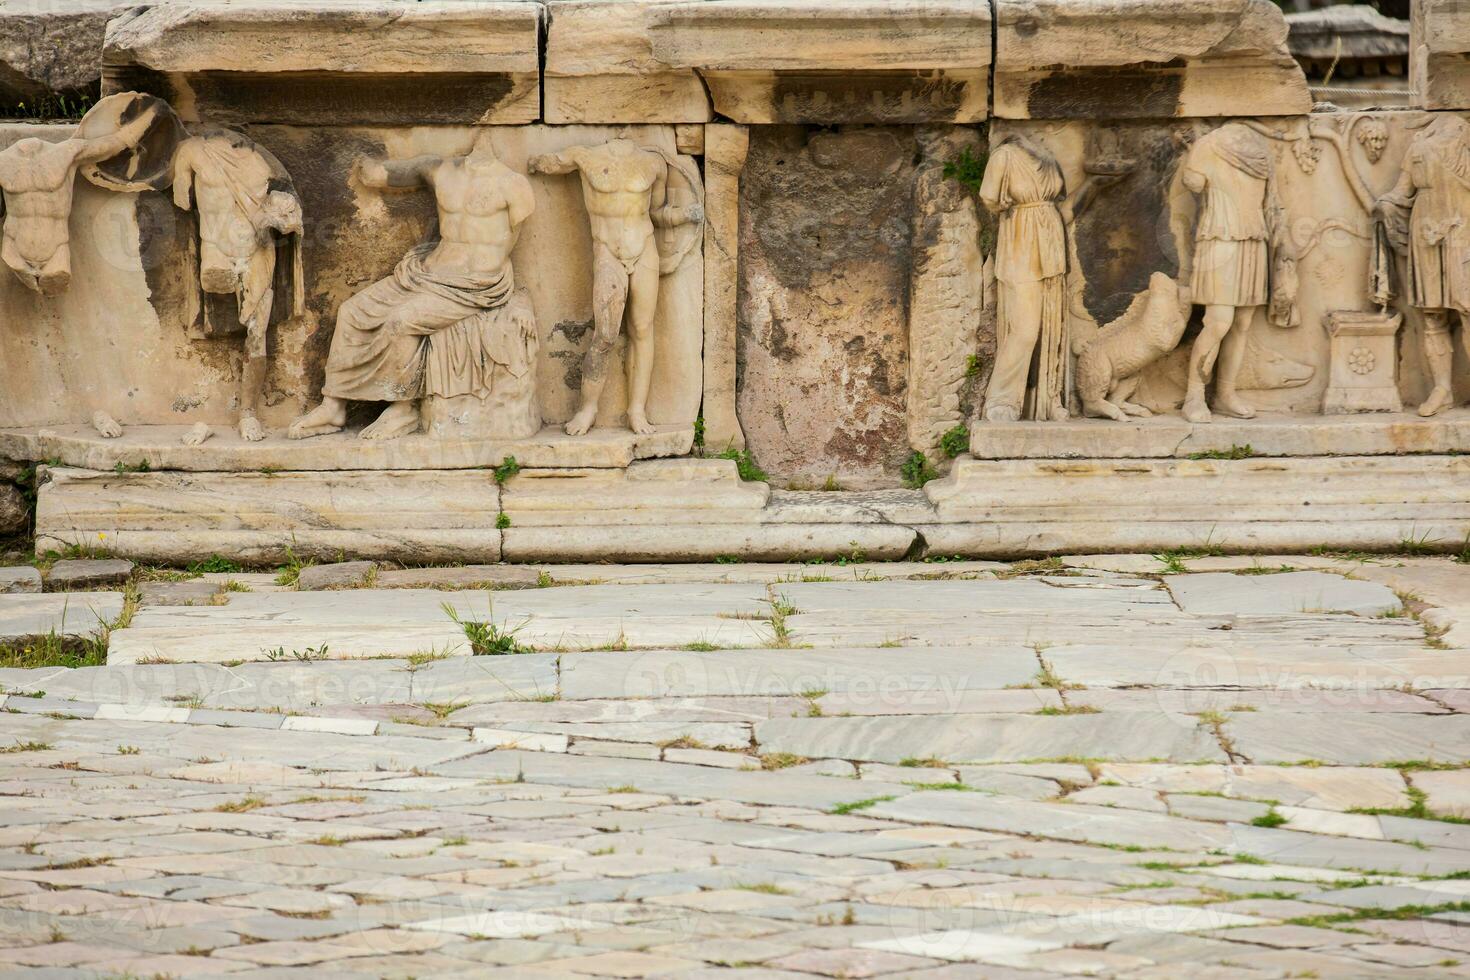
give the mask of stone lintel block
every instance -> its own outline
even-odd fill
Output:
[[[1312,100],[1303,74],[1286,47],[1288,27],[1280,8],[1266,0],[995,0],[997,37],[994,73],[994,114],[1000,118],[1161,118],[1299,114],[1309,112]]]
[[[957,460],[949,476],[926,484],[925,491],[937,511],[939,523],[921,530],[932,553],[962,553],[991,556],[1027,553],[1065,553],[1080,548],[1112,552],[1144,552],[1209,544],[1232,552],[1295,553],[1321,546],[1350,550],[1392,550],[1409,536],[1456,551],[1470,532],[1470,500],[1463,491],[1470,474],[1470,457],[1417,455],[1209,460],[1040,460]]]
[[[82,93],[98,82],[101,68],[99,54],[108,20],[132,5],[126,0],[9,0],[0,7],[0,102],[25,102],[32,106],[51,96]]]
[[[339,557],[427,562],[494,562],[500,560],[499,488],[486,470],[184,473],[180,472],[113,473],[54,467],[37,497],[37,548],[41,550],[104,540],[113,553],[147,561],[182,562],[224,553],[246,562],[274,563],[285,559],[288,549],[301,556],[333,561]]]
[[[352,124],[473,123],[512,124],[534,122],[539,116],[541,4],[526,0],[487,0],[475,3],[390,0],[249,0],[233,4],[182,2],[140,8],[109,23],[102,57],[104,88],[110,92],[138,88],[169,99],[186,121]]]
[[[545,81],[547,122],[700,122],[712,119],[712,112],[739,123],[975,122],[986,118],[991,40],[989,5],[965,0],[839,0],[551,0]]]
[[[1470,3],[1465,0],[1414,0],[1410,21],[1410,70],[1411,88],[1418,92],[1416,105],[1428,109],[1470,109]]]

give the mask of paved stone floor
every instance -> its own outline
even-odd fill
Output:
[[[0,595],[0,632],[80,632],[110,622],[108,666],[0,671],[0,976],[594,977],[1287,977],[1470,976],[1470,567],[1442,559],[1097,557],[1014,565],[550,567],[536,590],[358,589],[312,592],[283,589],[263,575],[223,575],[95,593]],[[470,643],[531,651],[470,656]]]

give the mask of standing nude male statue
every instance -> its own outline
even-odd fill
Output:
[[[663,254],[655,231],[703,221],[704,215],[698,180],[682,168],[674,155],[641,147],[624,138],[596,146],[576,146],[561,152],[534,156],[527,165],[530,173],[563,174],[579,171],[593,239],[593,279],[594,335],[583,364],[580,406],[565,428],[570,435],[582,435],[592,427],[606,380],[607,359],[621,330],[626,309],[630,343],[627,356],[628,396],[627,414],[629,429],[641,435],[655,431],[646,416],[655,349],[654,321],[661,275],[670,272],[669,256]],[[678,179],[689,203],[670,203],[669,183]]]
[[[435,369],[430,347],[438,334],[490,311],[493,315],[477,320],[475,328],[517,335],[476,347],[482,351],[499,351],[536,342],[536,320],[524,293],[516,293],[510,256],[522,224],[535,208],[531,182],[497,160],[488,128],[478,136],[469,155],[455,157],[421,156],[399,161],[362,161],[357,176],[369,188],[404,188],[427,185],[435,191],[441,240],[422,244],[410,251],[390,275],[350,298],[340,309],[328,357],[322,404],[292,423],[287,436],[298,439],[339,431],[345,424],[349,401],[386,401],[392,403],[360,436],[367,439],[389,439],[419,430],[418,399],[434,392],[425,388],[451,369]]]

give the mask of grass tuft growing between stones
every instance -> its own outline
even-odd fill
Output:
[[[835,805],[828,813],[835,815],[843,815],[868,809],[880,803],[894,800],[896,797],[892,795],[886,795]]]
[[[520,643],[517,636],[527,622],[511,627],[493,621],[493,601],[490,606],[490,619],[485,620],[463,619],[451,603],[445,602],[440,606],[453,622],[460,627],[469,643],[473,656],[518,654],[531,652],[530,648]]]

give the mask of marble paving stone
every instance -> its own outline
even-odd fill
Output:
[[[1038,668],[1034,650],[1016,649],[898,651],[889,649],[799,650],[752,650],[735,653],[647,652],[566,654],[561,657],[562,696],[568,699],[703,696],[767,697],[840,692],[873,705],[883,705],[890,693],[931,692],[942,701],[959,690],[996,688],[1031,682]]]
[[[1236,575],[1225,573],[1207,573],[1165,576],[1164,581],[1181,608],[1190,613],[1248,616],[1302,613],[1344,613],[1373,617],[1400,610],[1403,604],[1391,590],[1383,586],[1316,571],[1300,571],[1271,575]]]
[[[1166,759],[1179,762],[1224,761],[1224,753],[1209,733],[1160,713],[1132,713],[1059,716],[1013,715],[901,718],[812,718],[776,719],[756,724],[755,737],[763,751],[788,752],[808,756],[862,759],[894,763],[910,758],[935,758],[954,763],[1009,762],[1087,756],[1125,761],[1132,759]]]
[[[52,591],[63,591],[78,590],[98,586],[121,585],[130,577],[135,565],[127,559],[65,559],[55,562],[45,575],[47,590]]]
[[[1347,717],[1335,716],[1330,726],[1303,726],[1289,716],[1255,713],[1233,715],[1226,728],[1239,751],[1255,762],[1298,762],[1316,760],[1348,765],[1377,764],[1398,761],[1427,760],[1438,762],[1470,763],[1470,717],[1367,714]]]
[[[39,571],[31,566],[0,567],[0,594],[11,593],[38,593],[42,591],[42,580]]]
[[[0,594],[0,642],[12,642],[26,637],[47,635],[53,631],[63,637],[86,638],[117,619],[123,611],[123,597],[121,593],[93,592],[74,592],[62,594]]]

